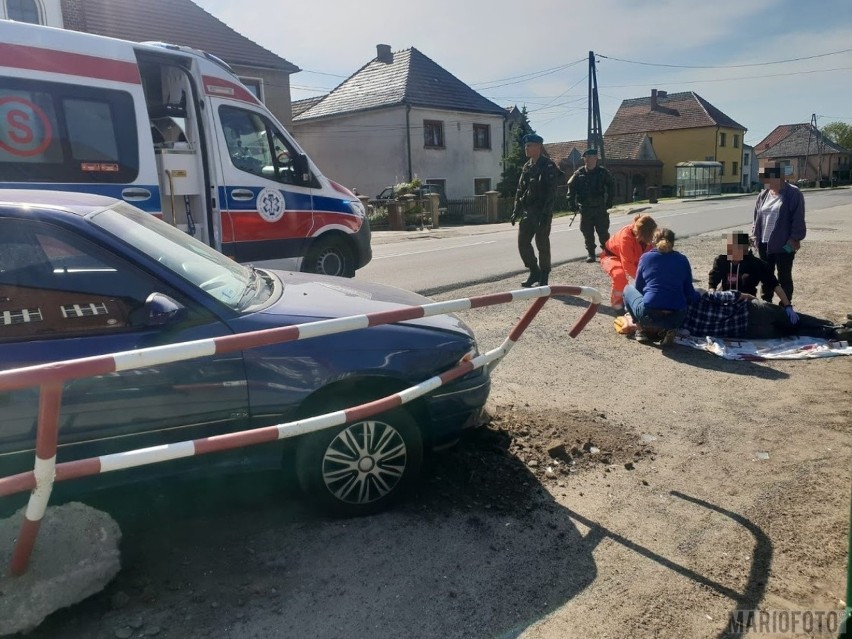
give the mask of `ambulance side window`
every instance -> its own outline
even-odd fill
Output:
[[[296,173],[293,158],[296,152],[268,119],[252,111],[224,105],[219,108],[220,120],[232,165],[239,170],[264,178],[287,184],[302,185],[302,178]]]
[[[0,77],[0,182],[113,183],[127,183],[135,181],[139,171],[139,146],[133,97],[125,91],[60,83]]]

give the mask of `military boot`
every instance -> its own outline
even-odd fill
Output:
[[[549,277],[550,270],[542,270],[541,275],[538,282],[539,286],[547,286]]]
[[[521,285],[522,287],[527,288],[533,287],[539,281],[541,277],[541,272],[538,267],[534,267],[530,269],[530,274],[526,281],[522,282]]]

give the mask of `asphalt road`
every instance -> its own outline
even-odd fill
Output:
[[[517,253],[516,244],[517,229],[506,223],[495,225],[441,229],[441,237],[427,236],[423,233],[374,233],[372,262],[357,272],[356,279],[379,282],[429,295],[434,295],[460,286],[501,279],[524,270]],[[653,215],[659,224],[672,229],[679,237],[683,237],[750,224],[752,219],[755,196],[722,198],[690,202],[677,201],[657,204],[646,212]],[[569,227],[570,217],[555,218],[551,236],[553,265],[582,258],[586,255],[582,236],[579,231],[579,218]],[[809,191],[805,193],[807,211],[831,208],[852,202],[852,189],[839,189],[828,191]],[[631,216],[623,214],[611,217],[611,233],[630,222]]]

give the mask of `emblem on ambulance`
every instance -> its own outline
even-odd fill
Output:
[[[265,188],[257,195],[257,209],[260,216],[266,221],[272,223],[279,221],[283,216],[286,209],[284,196],[277,189]]]

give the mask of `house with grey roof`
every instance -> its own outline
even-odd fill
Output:
[[[754,147],[756,156],[761,166],[771,163],[780,163],[785,169],[785,175],[789,181],[803,180],[812,181],[834,179],[846,181],[850,178],[850,157],[852,151],[841,147],[822,134],[820,130],[809,123],[794,124],[780,125]]]
[[[377,195],[384,187],[418,177],[424,182],[441,185],[449,198],[458,198],[483,193],[495,187],[500,178],[506,110],[481,95],[415,48],[392,52],[390,46],[379,44],[376,56],[328,94],[310,104],[302,100],[295,104],[292,130],[302,147],[337,180],[365,195]]]
[[[615,186],[614,203],[622,203],[631,201],[635,190],[638,199],[647,199],[647,187],[661,184],[663,164],[657,157],[648,135],[643,133],[630,133],[622,135],[604,136],[604,144],[606,155],[606,161],[604,165],[612,174]],[[544,147],[548,155],[568,177],[583,165],[582,154],[588,147],[586,139],[566,142],[545,143]]]
[[[190,0],[17,0],[13,2],[0,0],[0,19],[9,19],[139,42],[154,41],[192,47],[211,53],[227,63],[247,88],[266,105],[286,127],[291,124],[290,75],[300,70],[297,66],[240,34]]]
[[[611,136],[642,133],[647,135],[658,158],[663,162],[662,185],[662,195],[673,194],[676,183],[676,169],[678,162],[707,161],[719,162],[721,166],[721,186],[723,191],[731,192],[740,190],[742,158],[742,143],[746,128],[734,120],[701,96],[691,91],[671,94],[653,88],[649,97],[623,100],[604,136]]]

